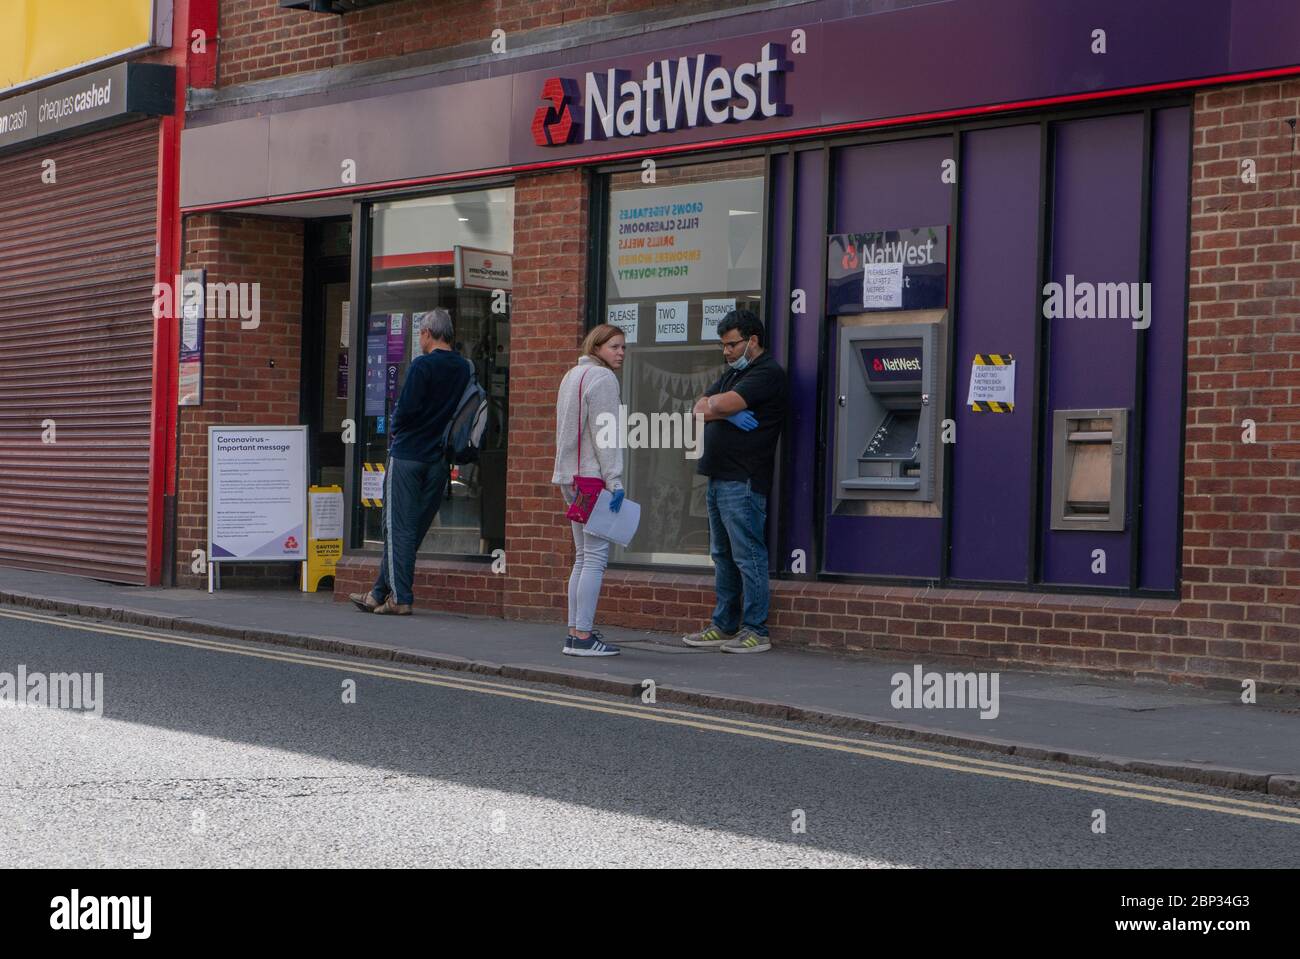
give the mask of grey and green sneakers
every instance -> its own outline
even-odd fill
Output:
[[[687,645],[695,647],[722,647],[735,638],[737,634],[725,633],[711,621],[705,628],[698,632],[683,636],[682,640]]]
[[[721,646],[721,652],[728,653],[756,653],[769,650],[771,646],[769,638],[758,634],[748,627],[743,628],[730,640]]]

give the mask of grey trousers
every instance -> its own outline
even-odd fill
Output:
[[[610,542],[587,533],[585,525],[575,522],[571,522],[576,554],[568,585],[568,625],[570,630],[588,632],[593,629],[597,604],[604,574],[608,561]],[[574,497],[570,487],[560,486],[566,505],[572,503]]]

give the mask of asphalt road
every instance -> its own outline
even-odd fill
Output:
[[[72,625],[51,615],[0,608],[0,673],[103,673],[103,716],[37,707],[0,709],[0,861],[10,866],[392,866],[1294,867],[1300,859],[1300,805],[1260,796],[933,747],[476,676],[105,624]],[[355,702],[344,702],[347,682],[355,682]]]

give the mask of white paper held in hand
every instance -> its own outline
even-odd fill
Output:
[[[600,494],[592,510],[585,527],[587,532],[600,538],[625,546],[629,545],[638,527],[641,511],[640,505],[634,501],[625,498],[618,513],[610,512],[611,492],[606,488]]]

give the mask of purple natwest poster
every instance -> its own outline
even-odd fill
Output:
[[[385,416],[385,405],[387,366],[387,346],[388,314],[374,314],[369,317],[367,331],[365,382],[365,416]]]

